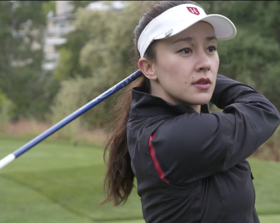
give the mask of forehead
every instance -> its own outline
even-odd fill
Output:
[[[191,26],[185,30],[181,32],[180,33],[165,39],[162,39],[166,42],[172,42],[172,43],[179,39],[187,37],[191,37],[194,40],[204,40],[208,37],[214,37],[215,35],[214,29],[213,28],[209,23],[202,21],[199,22]]]

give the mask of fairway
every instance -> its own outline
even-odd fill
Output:
[[[0,222],[11,223],[29,223],[33,222],[48,223],[87,223],[91,222],[114,223],[145,223],[142,219],[140,200],[134,190],[127,203],[123,206],[115,208],[110,205],[98,205],[104,197],[103,195],[102,184],[105,168],[103,162],[103,151],[101,147],[85,146],[80,146],[75,147],[69,143],[56,142],[46,141],[41,143],[30,151],[23,155],[12,163],[0,170],[0,196],[1,200],[0,207]],[[251,159],[250,161],[255,180],[253,181],[256,188],[257,197],[256,202],[256,206],[262,223],[271,223],[280,222],[280,163],[267,162]],[[0,138],[0,158],[1,158],[12,152],[27,142],[27,140],[11,139]]]

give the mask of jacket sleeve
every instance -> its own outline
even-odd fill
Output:
[[[152,141],[159,164],[163,170],[166,178],[171,183],[178,185],[201,179],[227,170],[234,166],[248,157],[263,143],[271,136],[279,124],[280,120],[279,114],[276,108],[262,95],[252,88],[246,85],[220,75],[218,75],[215,89],[211,100],[215,105],[224,111],[210,114],[200,113],[185,114],[166,120],[156,131],[155,136]]]

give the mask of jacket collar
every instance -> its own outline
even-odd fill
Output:
[[[154,96],[148,93],[147,89],[146,89],[142,87],[137,87],[132,89],[132,102],[130,108],[130,115],[139,116],[143,116],[148,117],[160,115],[175,115],[175,116],[187,113],[191,114],[192,113],[197,113],[195,110],[182,103],[181,102],[175,105],[172,104],[166,101],[161,98]],[[202,105],[201,108],[201,112],[204,113],[209,113],[207,105]]]

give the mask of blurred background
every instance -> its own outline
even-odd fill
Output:
[[[12,152],[65,117],[114,85],[137,69],[134,60],[133,31],[142,15],[150,4],[157,1],[0,1],[0,159]],[[102,182],[105,168],[103,162],[103,150],[107,135],[107,126],[113,116],[110,112],[119,93],[117,93],[65,127],[8,166],[0,170],[0,222],[10,223],[25,222],[115,222],[142,223],[140,200],[134,190],[126,205],[116,208],[110,205],[98,206],[103,199]],[[280,1],[198,1],[208,14],[221,14],[231,19],[237,28],[237,36],[231,41],[219,41],[218,48],[220,59],[219,73],[250,85],[262,93],[280,110]],[[280,132],[279,127],[273,136],[249,158],[255,179],[254,183],[257,195],[256,206],[262,223],[280,222]],[[218,109],[210,105],[212,112]]]

